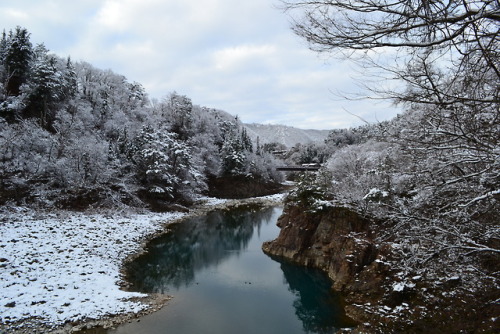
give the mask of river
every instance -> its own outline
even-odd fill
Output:
[[[276,222],[283,208],[251,208],[215,212],[170,226],[170,232],[150,242],[146,253],[126,267],[128,281],[132,283],[134,291],[164,293],[175,297],[161,310],[107,332],[115,334],[150,333],[188,334],[193,333],[242,334],[259,333],[287,334],[300,333],[335,333],[338,327],[349,327],[349,321],[344,317],[339,295],[331,290],[331,283],[326,275],[316,270],[276,261],[263,253],[261,247],[263,242],[276,238],[279,232]]]

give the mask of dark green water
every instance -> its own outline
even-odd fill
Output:
[[[138,259],[127,268],[129,281],[134,284],[133,290],[143,292],[159,292],[172,295],[174,299],[163,309],[136,322],[124,325],[107,333],[153,333],[186,334],[197,333],[238,334],[255,333],[261,334],[324,333],[335,333],[337,328],[348,326],[341,307],[338,295],[331,291],[331,283],[325,275],[318,271],[276,261],[265,255],[261,249],[262,242],[276,238],[279,232],[276,222],[283,209],[278,208],[248,209],[225,212],[216,212],[172,226],[171,232],[151,242],[148,248],[148,253]]]

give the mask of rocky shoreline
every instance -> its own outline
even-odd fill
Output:
[[[374,242],[376,231],[372,222],[354,211],[343,207],[330,207],[319,212],[309,212],[308,208],[297,205],[287,205],[283,214],[278,221],[281,231],[277,239],[264,243],[262,248],[265,253],[301,265],[317,268],[327,273],[332,282],[332,288],[342,293],[344,297],[346,316],[356,322],[356,327],[343,330],[354,333],[373,332],[359,320],[364,319],[365,314],[358,309],[349,305],[359,302],[359,297],[364,293],[369,295],[363,297],[363,303],[375,300],[383,294],[382,285],[388,274],[387,268],[384,264],[384,260],[387,254],[387,250]]]
[[[39,334],[44,333],[63,334],[85,332],[85,330],[95,328],[101,328],[108,329],[113,328],[123,323],[134,321],[140,321],[140,317],[158,310],[165,306],[172,297],[170,296],[158,294],[148,294],[147,296],[131,298],[131,301],[137,302],[143,305],[143,309],[138,312],[120,312],[116,314],[105,315],[94,319],[86,319],[78,321],[67,321],[63,324],[54,326],[38,319],[35,317],[27,318],[17,322],[0,322],[0,333],[25,334]],[[270,206],[281,205],[283,198],[282,194],[237,200],[220,200],[212,198],[205,198],[198,201],[193,207],[188,208],[182,208],[183,214],[177,218],[163,222],[160,227],[151,233],[144,235],[137,241],[139,244],[135,251],[127,256],[121,263],[122,270],[125,263],[134,259],[145,251],[145,247],[148,242],[154,238],[167,232],[169,224],[178,223],[190,218],[206,214],[212,211],[219,210],[226,210],[249,205]],[[121,277],[118,283],[122,288],[126,290],[127,284],[123,279],[123,271]]]
[[[474,272],[469,272],[465,269],[458,275],[444,272],[437,276],[435,270],[423,269],[422,274],[409,272],[403,275],[405,269],[394,255],[394,249],[399,245],[393,240],[381,241],[377,237],[383,229],[391,228],[361,215],[352,209],[334,205],[315,211],[298,203],[286,203],[283,214],[278,221],[281,231],[278,238],[263,245],[264,253],[298,264],[322,269],[332,279],[333,287],[344,296],[346,316],[358,323],[355,328],[343,329],[339,332],[360,333],[493,333],[500,329],[499,322],[500,305],[490,305],[485,298],[499,294],[498,288],[479,280]]]

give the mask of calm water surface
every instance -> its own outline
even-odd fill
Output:
[[[255,333],[261,334],[324,333],[334,333],[336,328],[348,326],[337,295],[330,290],[331,284],[326,276],[318,271],[275,261],[261,251],[262,242],[276,238],[279,232],[276,222],[283,209],[279,208],[255,209],[248,208],[240,211],[217,212],[171,226],[171,232],[151,242],[147,253],[128,267],[128,280],[134,284],[133,291],[156,292],[173,295],[174,299],[163,309],[136,322],[124,325],[107,333],[152,333],[186,334],[197,333],[238,334]]]

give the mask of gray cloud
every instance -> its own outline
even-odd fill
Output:
[[[290,31],[287,17],[273,6],[273,0],[258,0],[238,2],[227,0],[206,0],[201,3],[195,0],[92,0],[86,1],[42,0],[32,1],[20,0],[0,3],[0,20],[7,31],[18,25],[26,27],[32,34],[33,43],[44,42],[47,47],[59,55],[87,61],[98,67],[110,69],[144,85],[151,97],[160,99],[173,90],[191,97],[196,104],[222,109],[239,116],[244,122],[277,123],[306,128],[326,129],[359,125],[362,121],[348,113],[345,109],[370,121],[389,119],[397,113],[389,104],[374,104],[370,101],[356,102],[339,99],[331,91],[353,92],[359,90],[351,76],[355,74],[347,61],[326,61],[307,49],[306,45]]]

